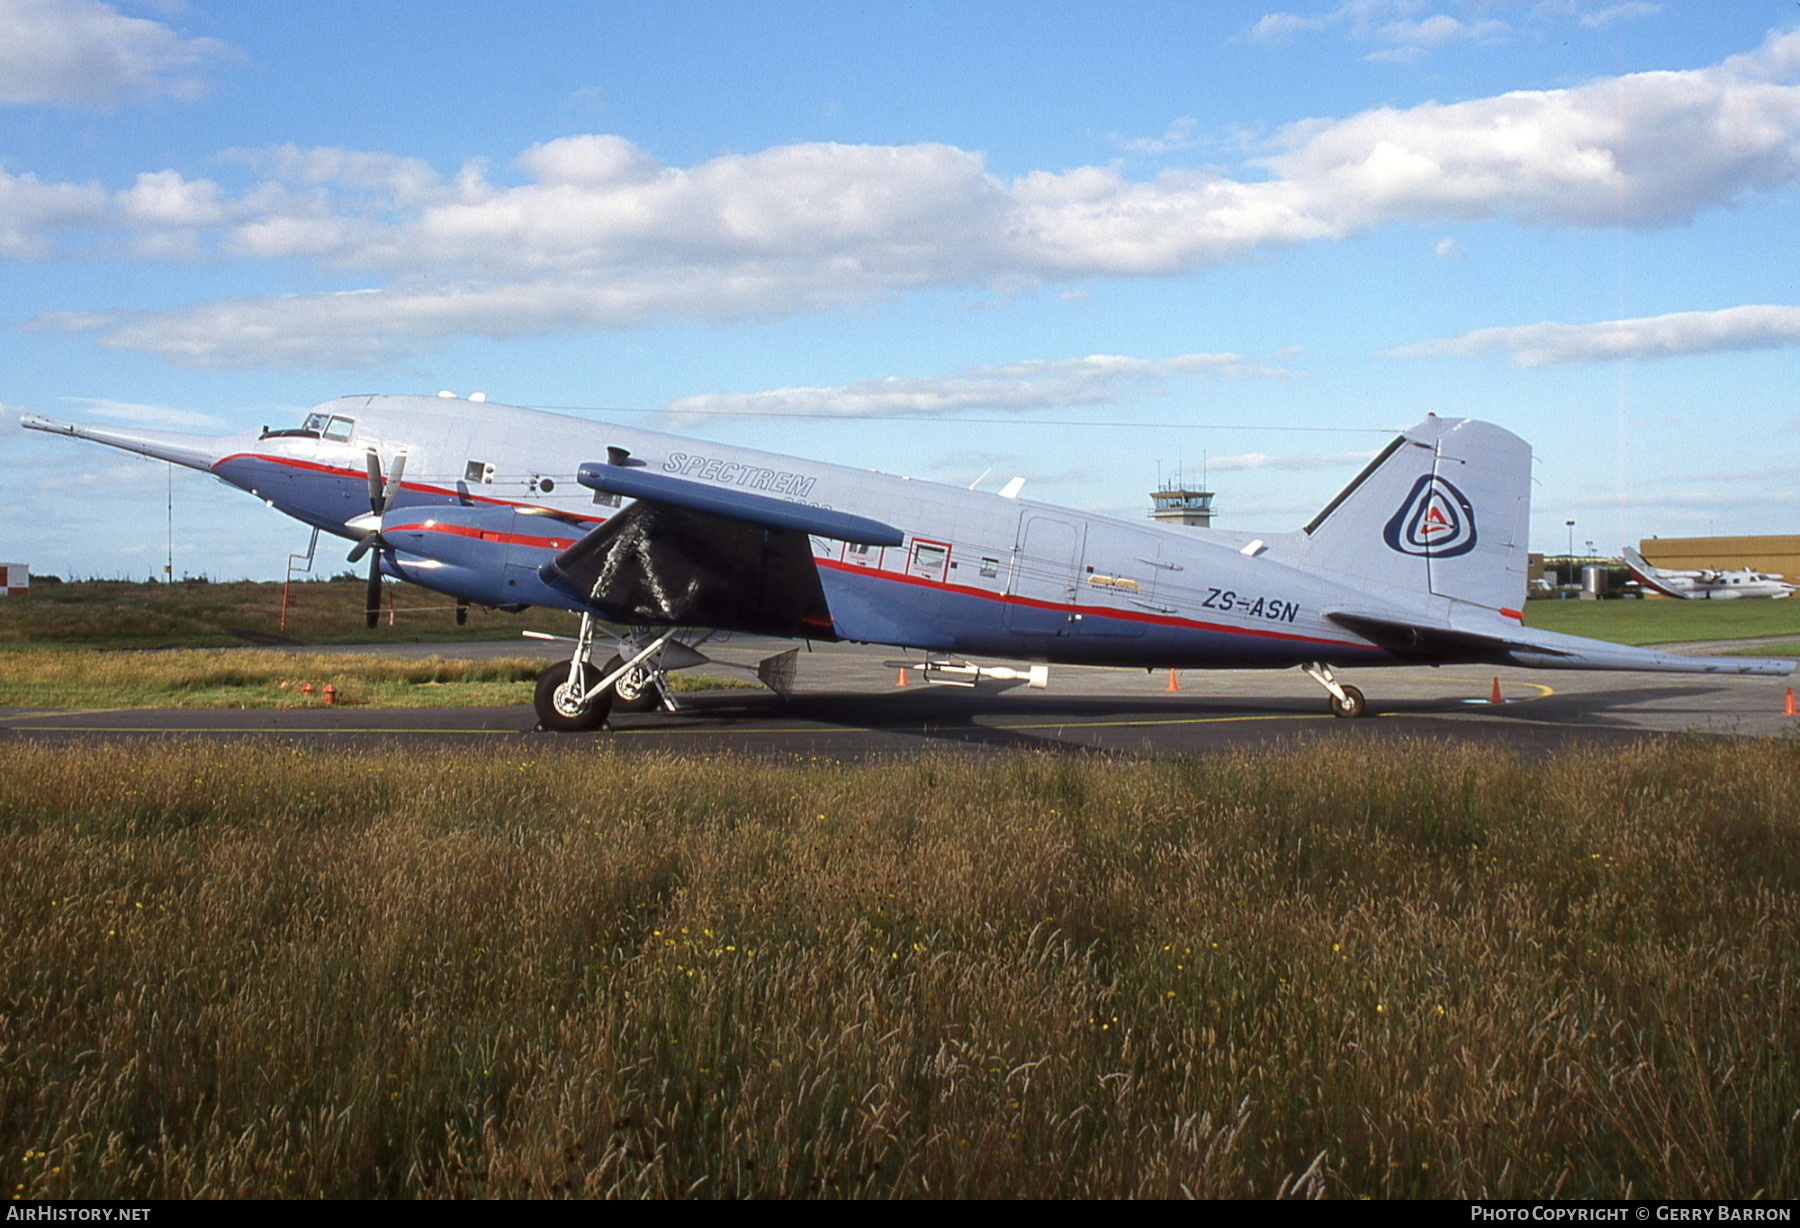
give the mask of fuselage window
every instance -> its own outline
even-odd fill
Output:
[[[332,416],[323,433],[325,439],[340,442],[348,441],[354,429],[355,420],[337,416]]]
[[[306,418],[303,429],[318,434],[323,433],[329,420],[329,415],[318,413],[312,413]]]
[[[998,558],[984,557],[981,560],[979,575],[984,578],[995,578],[998,574],[999,562]]]
[[[943,567],[947,554],[945,547],[924,543],[916,543],[914,549],[913,561],[916,569],[923,571],[937,571]]]

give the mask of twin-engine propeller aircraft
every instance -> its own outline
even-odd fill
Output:
[[[318,407],[297,427],[210,438],[23,418],[25,427],[91,440],[212,473],[309,525],[356,541],[350,557],[370,556],[373,611],[384,574],[487,607],[550,606],[582,615],[571,658],[541,675],[535,708],[547,730],[599,728],[616,699],[656,699],[665,672],[706,660],[694,647],[713,631],[880,644],[921,651],[945,682],[1000,676],[1042,685],[1045,671],[974,665],[966,656],[1148,668],[1301,668],[1325,689],[1337,716],[1361,716],[1365,697],[1333,672],[1348,667],[1479,662],[1553,668],[1782,675],[1793,661],[1688,658],[1525,628],[1530,448],[1515,435],[1482,421],[1430,418],[1397,437],[1302,530],[1261,536],[1084,514],[1017,498],[1018,482],[992,494],[445,395],[345,397]],[[761,675],[779,690],[792,675],[792,652],[764,661]]]
[[[1748,569],[1724,570],[1715,569],[1677,570],[1659,569],[1651,564],[1638,552],[1626,546],[1622,554],[1628,569],[1640,585],[1665,596],[1688,599],[1728,600],[1743,598],[1786,598],[1795,591],[1796,585],[1785,581],[1780,574],[1763,573]]]

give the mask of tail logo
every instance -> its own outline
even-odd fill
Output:
[[[1390,548],[1404,554],[1437,558],[1457,557],[1472,551],[1478,542],[1472,504],[1453,483],[1434,474],[1425,474],[1418,479],[1408,497],[1385,526],[1384,539]]]

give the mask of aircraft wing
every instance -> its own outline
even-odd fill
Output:
[[[577,481],[591,489],[778,529],[796,530],[808,534],[872,546],[900,546],[905,539],[901,530],[872,519],[783,499],[648,472],[638,467],[590,462],[579,467]]]
[[[595,490],[636,500],[540,569],[539,579],[606,617],[626,622],[708,626],[764,634],[832,638],[833,625],[808,539],[813,536],[891,547],[904,542],[903,531],[871,519],[803,503],[662,475],[621,463],[588,463],[578,468],[578,482]]]
[[[1736,675],[1783,676],[1794,672],[1797,661],[1765,658],[1692,657],[1527,628],[1509,627],[1489,632],[1435,626],[1398,617],[1334,611],[1326,617],[1396,655],[1416,657],[1421,663],[1448,660],[1509,664],[1533,668],[1696,673]]]

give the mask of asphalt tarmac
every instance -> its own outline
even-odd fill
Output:
[[[680,713],[615,714],[611,730],[575,736],[539,733],[530,707],[384,710],[353,708],[0,712],[0,740],[75,741],[173,736],[224,739],[258,736],[334,745],[477,744],[543,750],[576,750],[603,744],[631,753],[741,753],[790,759],[864,760],[940,752],[1035,750],[1157,755],[1399,738],[1482,743],[1534,755],[1583,744],[1612,744],[1671,735],[1780,736],[1800,723],[1784,714],[1787,679],[1628,673],[1587,673],[1462,666],[1350,671],[1340,676],[1366,692],[1370,714],[1352,721],[1330,717],[1322,688],[1298,671],[1182,671],[1172,692],[1168,672],[1052,666],[1045,691],[1011,683],[967,688],[922,684],[913,669],[902,688],[896,663],[919,656],[890,648],[832,645],[800,652],[794,693],[787,700],[763,690],[727,690],[680,695]],[[792,645],[738,636],[703,646],[715,662],[694,672],[722,677],[753,674],[755,661]],[[558,646],[526,643],[417,646],[445,656],[557,654]],[[1504,703],[1490,702],[1497,681]]]

